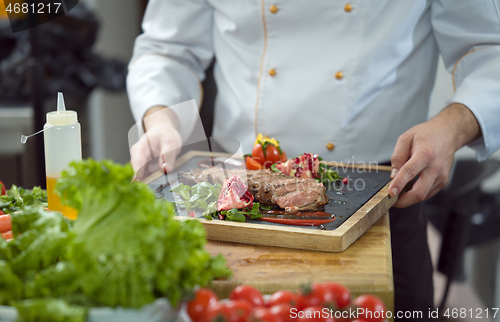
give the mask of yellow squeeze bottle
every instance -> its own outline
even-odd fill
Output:
[[[54,192],[56,181],[60,176],[62,171],[73,161],[78,161],[82,160],[81,140],[81,130],[76,111],[66,111],[62,92],[58,94],[57,111],[46,113],[46,123],[44,126],[44,146],[47,184],[47,188],[48,208],[53,211],[58,211],[68,218],[73,219],[77,219],[77,210],[71,207],[62,205],[59,196]]]

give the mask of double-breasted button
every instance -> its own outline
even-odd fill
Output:
[[[352,11],[353,9],[352,5],[350,4],[346,4],[344,7],[345,12],[349,12],[348,13]]]
[[[271,5],[269,9],[271,13],[276,14],[278,11],[278,7],[274,5]]]
[[[276,70],[274,69],[270,69],[268,72],[269,75],[271,76],[275,76],[276,74]]]
[[[330,142],[326,144],[326,148],[330,151],[333,151],[335,147],[336,146],[332,143]]]
[[[339,80],[341,80],[344,76],[343,72],[339,71],[335,73],[335,78]]]

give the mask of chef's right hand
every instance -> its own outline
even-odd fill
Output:
[[[143,119],[144,135],[131,148],[131,163],[136,174],[136,179],[141,180],[159,169],[165,173],[173,170],[175,160],[181,149],[182,145],[182,140],[178,128],[178,121],[176,115],[169,109],[164,106],[154,106],[147,111]],[[159,158],[157,162],[149,162],[155,158]]]

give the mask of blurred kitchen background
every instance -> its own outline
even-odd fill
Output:
[[[429,203],[429,211],[436,225],[429,225],[430,243],[437,266],[457,281],[451,284],[447,302],[448,306],[460,308],[489,308],[500,307],[500,289],[498,257],[500,246],[500,172],[495,170],[498,165],[494,160],[500,160],[500,152],[496,152],[490,163],[479,165],[465,163],[454,176],[453,180],[465,180],[469,185],[465,191],[458,191],[465,183],[460,181]],[[88,135],[84,139],[84,157],[90,156],[96,159],[112,159],[117,162],[126,163],[130,158],[127,136],[130,128],[134,123],[130,110],[126,93],[122,86],[123,70],[131,57],[134,39],[140,32],[140,22],[148,0],[80,0],[80,5],[91,11],[91,17],[84,16],[92,29],[92,14],[97,22],[97,36],[85,59],[93,59],[87,67],[91,70],[97,66],[107,69],[107,74],[100,77],[95,72],[90,79],[81,74],[82,80],[92,83],[82,91],[75,89],[74,93],[65,93],[67,109],[77,109],[83,127]],[[36,165],[40,162],[35,145],[43,141],[31,138],[25,146],[20,143],[20,134],[32,134],[42,128],[35,127],[34,114],[30,101],[12,102],[0,99],[0,178],[9,187],[14,184],[30,187],[36,184]],[[453,92],[451,76],[444,68],[440,59],[429,115],[433,116],[448,104]],[[445,274],[436,273],[436,305],[439,305],[446,282]],[[457,161],[474,160],[474,153],[469,148],[463,148],[457,154]],[[45,110],[55,110],[56,96],[51,99],[46,99]],[[447,244],[441,257],[440,255],[442,235],[446,236]],[[472,233],[477,237],[456,239],[457,236],[466,236],[468,231]],[[468,206],[453,207],[457,200],[464,201]],[[467,223],[468,230],[461,230],[464,225],[457,225],[461,220]],[[5,69],[5,57],[0,63],[0,70]],[[49,39],[39,39],[43,44]],[[500,321],[499,313],[495,321]],[[0,84],[6,81],[0,78]],[[3,16],[3,23],[8,23]],[[205,102],[211,101],[205,97]]]

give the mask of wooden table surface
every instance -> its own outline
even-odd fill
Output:
[[[340,283],[349,288],[354,295],[369,293],[379,296],[386,303],[388,310],[393,310],[394,294],[389,221],[389,215],[386,213],[354,243],[342,253],[336,253],[312,251],[215,241],[208,241],[206,248],[213,255],[220,253],[226,258],[228,267],[233,271],[232,279],[221,281],[214,281],[212,287],[220,298],[226,298],[234,287],[243,284],[255,286],[265,294],[270,294],[278,290],[285,289],[295,291],[302,285],[313,282],[322,282],[331,281]]]

